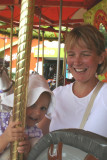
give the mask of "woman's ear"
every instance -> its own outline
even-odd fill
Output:
[[[107,56],[105,52],[103,52],[99,57],[99,61],[97,70],[97,74],[102,74],[106,72],[107,72]]]
[[[106,56],[105,52],[102,52],[101,56],[100,54],[99,64],[102,64],[104,61],[107,55]]]

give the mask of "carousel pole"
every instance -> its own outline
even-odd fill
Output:
[[[42,40],[42,75],[44,75],[44,31],[41,33],[43,33]]]
[[[17,55],[16,72],[15,83],[14,94],[14,98],[13,117],[13,121],[20,121],[22,122],[21,126],[24,127],[25,127],[26,113],[27,95],[27,86],[29,78],[30,57],[31,49],[32,32],[33,28],[34,9],[35,5],[35,0],[22,0],[21,3],[21,10],[20,21],[19,30],[18,49]],[[23,160],[23,154],[18,153],[17,150],[18,145],[18,141],[16,141],[11,143],[10,158],[10,160]]]
[[[41,18],[41,13],[40,11],[39,22],[39,29],[38,42],[38,49],[37,62],[37,71],[38,73],[39,63],[39,50],[40,38],[40,30]]]
[[[57,67],[56,80],[56,87],[58,87],[59,79],[60,65],[60,49],[61,35],[61,30],[62,16],[62,4],[63,0],[60,0],[60,11],[59,24],[59,32],[58,45],[58,50],[57,63]]]
[[[4,53],[3,58],[3,67],[5,67],[5,59],[4,61],[5,53],[5,42],[6,36],[4,39],[4,51],[3,55]]]
[[[15,7],[11,6],[11,28],[10,37],[11,41],[10,46],[10,65],[9,78],[12,79],[12,52],[13,38],[13,16],[14,8]]]
[[[63,66],[63,72],[64,80],[64,84],[65,86],[66,73],[66,51],[64,49],[64,53]],[[66,34],[68,29],[66,26]]]
[[[64,55],[63,64],[63,70],[64,82],[64,86],[65,84],[66,72],[66,51],[64,51]]]

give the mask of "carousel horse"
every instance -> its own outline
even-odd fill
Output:
[[[13,88],[14,82],[9,79],[7,68],[2,66],[1,68],[0,66],[0,111],[2,108],[1,102],[4,97],[12,93],[13,93]]]
[[[27,160],[107,160],[107,138],[104,137],[88,131],[86,131],[79,129],[61,129],[63,130],[59,130],[51,132],[42,137],[38,142],[32,149],[29,154]]]
[[[10,118],[10,112],[11,112],[9,108],[7,107],[9,106],[6,106],[2,105],[2,102],[3,98],[6,98],[4,97],[12,93],[13,93],[14,86],[14,82],[9,79],[8,72],[6,67],[3,67],[3,64],[2,66],[0,62],[0,135],[4,132],[8,125],[7,121],[8,122]],[[8,154],[2,155],[1,153],[0,156],[0,160],[5,160],[9,159],[4,155],[6,155]],[[10,150],[6,148],[5,153],[8,152],[10,152]]]

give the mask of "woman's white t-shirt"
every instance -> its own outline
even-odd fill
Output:
[[[73,83],[70,84],[65,86],[61,86],[57,88],[53,91],[55,95],[56,100],[56,104],[54,110],[54,111],[51,116],[50,131],[59,130],[59,129],[76,128],[80,128],[80,125],[84,114],[87,107],[92,94],[94,90],[94,88],[86,97],[80,98],[79,98],[73,94],[72,89]],[[100,90],[96,98],[95,99],[94,103],[87,121],[84,127],[84,130],[90,131],[103,136],[107,137],[107,124],[106,126],[107,120],[107,84],[105,83]]]

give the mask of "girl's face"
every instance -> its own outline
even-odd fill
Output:
[[[103,54],[100,56],[98,56],[96,52],[88,49],[86,47],[82,47],[75,45],[71,48],[71,49],[67,51],[67,61],[69,70],[75,79],[76,81],[81,82],[86,82],[90,80],[91,81],[95,79],[96,69],[97,71],[98,64],[101,64],[103,62],[104,58],[104,54]],[[81,46],[85,46],[84,42],[82,42],[83,45]]]
[[[36,102],[36,103],[32,105],[33,106],[27,108],[26,115],[26,123],[28,127],[34,126],[34,125],[42,120],[46,113],[51,99],[51,95],[49,93],[45,92],[43,93],[42,93]]]

